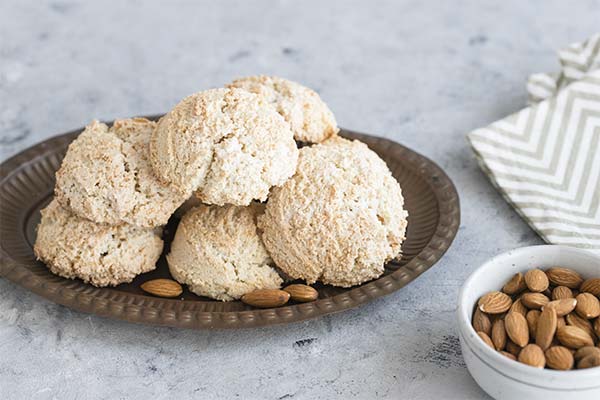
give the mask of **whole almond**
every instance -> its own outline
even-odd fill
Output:
[[[141,289],[146,292],[155,296],[168,298],[172,298],[177,297],[181,295],[183,291],[182,286],[177,282],[173,280],[160,278],[161,279],[156,279],[147,281],[141,284]]]
[[[576,296],[577,302],[576,311],[578,315],[584,318],[588,319],[592,319],[600,316],[600,301],[593,294],[589,293],[581,293]]]
[[[521,350],[521,347],[517,345],[509,339],[508,339],[505,348],[506,346],[506,351],[513,355],[513,356],[517,357]]]
[[[599,348],[592,346],[586,346],[577,350],[574,355],[574,359],[578,362],[584,358],[590,355],[596,354],[600,356],[600,348]]]
[[[523,304],[521,300],[522,299],[518,299],[514,301],[509,311],[510,312],[517,312],[523,315],[524,316],[527,314],[528,310]]]
[[[565,318],[568,325],[575,326],[585,331],[593,338],[595,334],[592,324],[589,320],[581,317],[575,313],[569,313]]]
[[[504,285],[502,291],[507,294],[512,295],[517,294],[525,290],[527,286],[523,274],[520,272],[518,272]]]
[[[590,293],[598,297],[600,297],[600,278],[592,278],[586,280],[581,284],[580,289],[581,292],[585,292]]]
[[[289,293],[282,290],[274,289],[260,289],[246,294],[242,296],[241,301],[246,304],[256,307],[261,308],[269,308],[278,307],[283,305],[287,303],[290,297]]]
[[[538,321],[541,313],[541,311],[537,310],[531,310],[526,314],[526,319],[528,326],[530,337],[534,338],[536,337]]]
[[[507,334],[510,339],[516,344],[521,347],[526,346],[529,341],[529,331],[527,321],[521,314],[517,313],[510,313],[506,315],[504,323]]]
[[[292,300],[299,302],[308,302],[316,300],[318,298],[318,294],[317,290],[310,286],[302,284],[293,284],[284,288],[283,290],[289,293]]]
[[[473,328],[477,331],[485,332],[488,336],[491,335],[492,324],[488,315],[479,310],[479,308],[476,308],[473,317],[472,322]]]
[[[552,291],[552,300],[558,300],[563,299],[574,298],[573,293],[571,289],[565,286],[556,286]]]
[[[548,297],[541,293],[525,293],[520,298],[523,304],[529,309],[540,309],[550,301]]]
[[[594,344],[591,336],[586,332],[582,329],[574,326],[567,325],[558,329],[556,333],[557,337],[561,344],[567,347],[574,349],[578,349],[585,346],[593,346]]]
[[[533,269],[528,271],[527,271],[524,277],[526,284],[528,288],[531,292],[542,292],[549,288],[549,280],[545,272],[539,269]]]
[[[575,271],[571,269],[558,267],[554,267],[547,270],[546,273],[551,283],[558,286],[564,286],[568,287],[572,289],[579,287],[583,281],[583,279],[580,274]]]
[[[543,368],[546,363],[545,356],[543,350],[538,346],[534,344],[529,344],[523,348],[519,354],[518,359],[519,362],[538,368]]]
[[[481,297],[478,303],[480,310],[485,313],[490,314],[499,314],[508,311],[512,304],[512,299],[506,294],[498,291],[494,291],[488,293]]]
[[[587,356],[580,361],[578,362],[577,367],[580,369],[584,369],[589,368],[596,367],[600,366],[600,355],[595,354]]]
[[[545,307],[541,313],[538,320],[535,339],[536,344],[543,350],[549,349],[557,329],[557,315],[555,309],[551,307]]]
[[[574,363],[574,359],[573,355],[569,349],[565,347],[561,346],[554,346],[549,348],[545,351],[546,365],[548,367],[557,370],[569,370],[573,368]]]
[[[482,332],[477,332],[478,336],[482,339],[484,343],[491,347],[493,349],[494,349],[494,345],[491,339],[486,333]]]
[[[515,361],[517,360],[516,356],[506,351],[499,351],[499,353],[512,360]]]
[[[499,351],[504,349],[506,344],[507,336],[505,328],[505,322],[501,319],[497,319],[493,324],[492,329],[492,333],[491,338],[495,348]]]
[[[577,304],[577,300],[573,298],[566,298],[564,299],[554,300],[545,305],[542,309],[549,308],[553,308],[556,312],[557,316],[562,317],[572,312],[575,308]]]

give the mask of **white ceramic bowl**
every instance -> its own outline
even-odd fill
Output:
[[[532,268],[545,268],[556,266],[571,268],[577,271],[585,278],[600,276],[600,258],[587,251],[564,246],[552,245],[543,245],[520,248],[497,256],[486,262],[471,275],[464,284],[459,295],[459,303],[457,313],[459,334],[462,352],[468,369],[475,380],[487,393],[496,399],[522,399],[533,400],[570,399],[583,400],[600,399],[600,367],[581,370],[561,371],[534,368],[509,359],[493,350],[480,339],[471,325],[472,314],[476,303],[481,296],[489,291],[498,290],[517,272],[523,272]]]

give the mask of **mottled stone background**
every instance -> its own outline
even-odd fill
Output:
[[[558,69],[554,50],[574,41],[582,40],[600,28],[600,1],[343,1],[101,1],[93,2],[0,0],[0,160],[50,136],[82,126],[93,118],[106,119],[165,112],[184,96],[202,89],[218,86],[238,76],[261,73],[282,75],[315,88],[330,105],[342,126],[395,139],[437,161],[456,183],[462,200],[462,226],[451,249],[438,265],[405,289],[356,310],[296,325],[243,331],[201,332],[133,325],[75,312],[44,300],[0,278],[0,398],[47,399],[102,398],[230,398],[275,399],[351,398],[470,399],[486,398],[466,371],[460,352],[454,320],[456,297],[462,281],[484,260],[507,249],[541,242],[504,202],[478,168],[465,139],[465,133],[524,107],[527,74]]]

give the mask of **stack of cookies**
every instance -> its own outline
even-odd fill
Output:
[[[38,258],[46,263],[52,272],[67,278],[79,278],[96,286],[111,286],[130,281],[137,275],[154,269],[162,251],[161,229],[173,214],[182,216],[167,258],[172,277],[197,294],[224,301],[234,300],[254,290],[279,288],[285,280],[301,279],[310,284],[318,281],[335,286],[350,287],[378,277],[384,272],[384,264],[399,253],[405,234],[407,219],[400,187],[383,161],[363,143],[340,138],[333,113],[313,90],[281,78],[260,76],[239,79],[223,88],[207,90],[185,98],[156,123],[142,118],[115,121],[111,127],[94,120],[70,146],[56,177],[55,198],[43,212],[34,249]]]

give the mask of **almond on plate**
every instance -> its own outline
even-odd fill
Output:
[[[488,315],[484,313],[478,308],[476,308],[472,320],[472,325],[476,332],[480,331],[486,333],[488,336],[491,335],[492,324]]]
[[[177,282],[170,279],[161,279],[163,278],[146,281],[140,286],[142,290],[148,293],[159,297],[172,298],[177,297],[181,295],[183,291],[182,286]]]
[[[571,289],[565,286],[556,286],[552,291],[552,300],[558,300],[562,299],[575,298]]]
[[[246,294],[242,296],[241,301],[247,304],[255,307],[264,308],[269,308],[278,307],[283,305],[287,303],[290,297],[289,293],[282,290],[274,289],[260,289]]]

